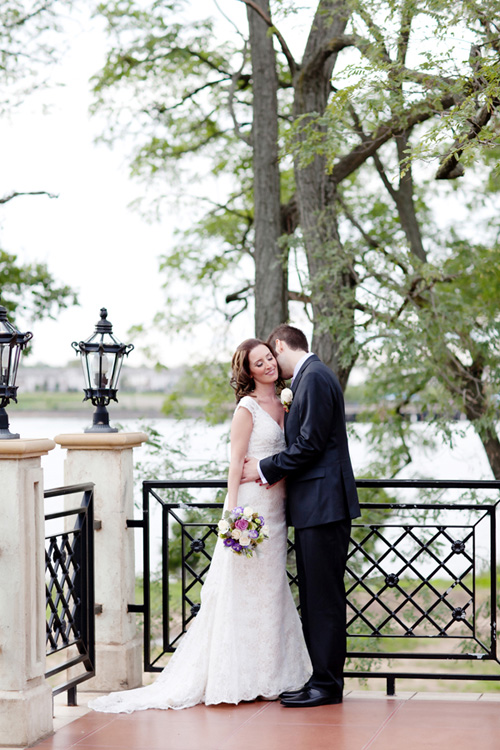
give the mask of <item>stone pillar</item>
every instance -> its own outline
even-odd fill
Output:
[[[141,432],[133,433],[86,433],[56,436],[55,441],[68,451],[65,463],[64,481],[66,485],[95,482],[94,513],[96,530],[94,539],[95,559],[96,643],[96,676],[80,685],[79,691],[109,691],[130,689],[142,685],[142,644],[136,628],[136,615],[127,612],[127,605],[134,602],[135,590],[135,567],[134,528],[127,528],[127,520],[134,517],[133,488],[133,449],[147,440],[147,435]]]
[[[0,722],[0,746],[27,746],[52,733],[53,729],[52,710],[52,690],[45,681],[46,659],[45,547],[43,478],[40,457],[56,447],[50,439],[0,439]]]

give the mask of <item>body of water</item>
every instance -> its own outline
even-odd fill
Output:
[[[470,426],[461,422],[452,427],[454,434],[453,446],[437,441],[433,448],[424,447],[425,439],[432,436],[431,426],[425,423],[416,423],[413,427],[417,441],[412,463],[401,472],[400,478],[411,478],[455,480],[465,480],[494,479],[480,440]],[[181,449],[184,455],[177,458],[179,469],[189,468],[193,476],[202,477],[199,467],[210,461],[220,465],[221,470],[218,476],[225,479],[229,454],[228,436],[229,424],[210,426],[196,420],[177,421],[164,418],[147,421],[162,437],[165,444],[174,450]],[[91,422],[90,412],[88,417],[41,416],[37,417],[17,415],[11,421],[11,429],[20,433],[22,438],[52,438],[59,434],[82,432]],[[367,425],[359,424],[351,426],[350,449],[355,475],[362,476],[372,456],[366,438]],[[64,482],[64,465],[65,451],[58,446],[42,459],[46,489],[62,486]],[[161,528],[159,508],[152,509],[151,565],[154,570],[160,561],[160,539],[155,530]],[[172,478],[167,476],[159,458],[150,455],[146,445],[134,450],[135,463],[148,464],[154,467],[158,461],[158,475],[153,474],[158,480]],[[120,429],[131,432],[144,430],[144,422],[140,420],[121,420]],[[414,502],[418,499],[416,490],[399,490],[394,493],[401,502]],[[135,497],[135,517],[140,517],[142,504],[140,477],[136,476]],[[140,533],[136,532],[136,555],[138,572],[142,571],[142,546]],[[486,528],[478,541],[486,556],[489,543]],[[448,491],[440,500],[452,501],[459,498],[461,493],[457,491]],[[487,497],[489,502],[496,498],[490,492]]]
[[[432,479],[494,479],[480,440],[471,427],[462,421],[452,427],[454,434],[454,443],[452,447],[439,441],[430,449],[423,445],[425,437],[432,437],[432,427],[425,423],[417,423],[412,427],[420,439],[413,455],[413,462],[401,472],[401,478],[417,477]],[[229,424],[210,426],[194,419],[179,421],[164,418],[148,421],[163,437],[166,443],[173,448],[182,447],[186,456],[181,462],[194,468],[208,461],[221,461],[222,475],[226,472],[229,450],[226,439],[229,428]],[[17,415],[11,421],[11,429],[21,434],[21,438],[52,438],[58,434],[82,432],[91,422],[90,411],[88,417],[81,418],[58,416],[51,417],[43,416],[38,417]],[[367,425],[359,424],[351,427],[355,432],[350,441],[350,450],[355,475],[362,475],[371,457],[365,436]],[[58,447],[42,458],[46,488],[56,487],[63,484],[65,450]],[[145,422],[139,420],[121,420],[120,425],[124,431],[143,431]],[[144,446],[133,451],[137,461],[145,460],[149,451]]]
[[[207,426],[196,420],[187,419],[180,421],[166,419],[148,420],[147,424],[152,426],[160,433],[167,445],[174,450],[178,448],[184,451],[186,459],[179,458],[180,468],[189,466],[194,468],[211,460],[220,461],[222,468],[221,475],[225,476],[229,451],[226,439],[228,425]],[[21,438],[29,439],[40,438],[53,438],[60,434],[69,434],[82,433],[91,423],[91,411],[87,418],[56,416],[25,417],[21,415],[11,419],[10,429],[20,434]],[[64,485],[64,461],[66,451],[57,445],[55,449],[41,459],[46,490]],[[144,431],[144,420],[120,420],[120,429],[127,432],[137,432]],[[148,447],[144,445],[134,450],[135,463],[154,460],[149,457]],[[166,479],[163,475],[157,479]],[[112,427],[115,422],[111,419]]]

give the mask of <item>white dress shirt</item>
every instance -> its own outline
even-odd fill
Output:
[[[312,356],[313,356],[313,352],[309,352],[305,354],[304,354],[302,358],[296,364],[294,369],[293,374],[290,385],[293,386],[294,381],[299,372],[299,371],[306,360]]]

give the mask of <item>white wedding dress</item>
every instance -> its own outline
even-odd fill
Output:
[[[210,569],[201,593],[201,608],[168,664],[153,684],[142,688],[112,693],[90,702],[89,706],[97,711],[116,713],[150,709],[181,709],[200,704],[236,703],[253,700],[258,697],[271,698],[286,690],[298,689],[307,681],[312,671],[299,620],[286,575],[287,528],[285,518],[285,482],[281,482],[268,490],[255,483],[241,484],[237,504],[250,507],[262,514],[269,529],[269,539],[259,545],[252,558],[237,555],[217,541]],[[247,408],[253,416],[253,426],[247,454],[260,459],[280,451],[285,445],[284,434],[276,421],[249,396],[244,396],[236,408]]]

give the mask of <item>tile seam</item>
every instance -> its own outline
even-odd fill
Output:
[[[380,735],[381,733],[391,721],[394,717],[402,708],[405,704],[405,701],[401,701],[401,703],[395,707],[395,708],[385,720],[384,720],[379,728],[371,738],[363,747],[361,750],[369,750],[370,746],[372,746],[375,741]]]

